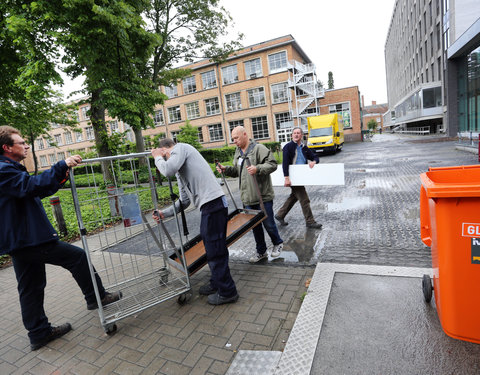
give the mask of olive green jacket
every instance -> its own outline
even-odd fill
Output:
[[[256,177],[263,201],[265,202],[272,201],[274,197],[274,193],[270,174],[274,172],[277,168],[277,162],[272,153],[267,147],[254,141],[250,140],[245,154],[249,159],[252,165],[257,166],[257,172],[254,176]],[[241,194],[241,200],[245,206],[259,204],[259,199],[255,185],[252,176],[248,174],[246,163],[242,155],[241,149],[237,147],[234,156],[233,166],[226,166],[225,175],[233,177],[239,177],[239,187]]]

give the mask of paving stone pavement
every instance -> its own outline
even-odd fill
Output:
[[[477,164],[477,155],[455,150],[453,141],[440,142],[438,137],[421,137],[383,135],[370,142],[347,144],[340,154],[321,157],[321,162],[345,162],[345,187],[308,187],[312,210],[324,227],[322,231],[306,231],[300,209],[297,204],[287,218],[288,226],[279,228],[285,243],[283,258],[254,265],[248,264],[247,259],[254,250],[253,236],[247,235],[231,247],[231,270],[241,297],[236,304],[214,307],[208,305],[205,298],[197,294],[199,286],[207,282],[209,276],[206,267],[192,277],[193,296],[188,304],[181,306],[173,299],[118,322],[118,332],[110,337],[103,333],[97,312],[87,311],[80,291],[67,271],[53,267],[47,267],[48,281],[45,306],[47,314],[54,324],[70,321],[75,330],[38,351],[32,353],[21,320],[13,268],[0,269],[0,313],[3,319],[0,329],[0,374],[225,374],[239,350],[283,351],[301,305],[301,298],[318,262],[326,262],[431,267],[429,250],[419,240],[419,174],[434,166]],[[289,193],[289,189],[278,187],[276,191],[275,210],[279,208]]]

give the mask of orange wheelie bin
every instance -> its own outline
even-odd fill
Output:
[[[480,166],[463,166],[432,168],[427,172],[420,175],[421,181],[420,204],[421,240],[431,248],[433,273],[433,286],[429,275],[424,275],[422,284],[425,301],[430,302],[433,290],[438,314],[444,332],[451,337],[480,344]]]

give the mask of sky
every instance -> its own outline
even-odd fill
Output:
[[[387,103],[384,48],[395,0],[236,0],[219,0],[230,14],[235,24],[232,31],[242,32],[245,37],[242,44],[247,46],[286,35],[291,34],[316,67],[317,78],[327,87],[329,70],[333,72],[334,88],[357,86],[365,100],[365,105],[370,105],[373,100],[378,103]]]
[[[367,106],[373,101],[380,103],[387,103],[384,49],[388,29],[393,11],[395,0],[224,0],[220,0],[220,4],[228,11],[233,19],[234,24],[231,28],[232,38],[239,32],[244,34],[243,45],[248,46],[291,34],[316,67],[317,78],[327,87],[328,79],[328,72],[332,70],[335,88],[358,86]],[[65,77],[65,86],[61,89],[66,96],[72,91],[81,88],[82,78],[72,81]]]

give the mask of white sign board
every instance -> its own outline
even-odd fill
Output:
[[[312,169],[306,164],[302,165],[289,165],[289,172],[291,183],[294,186],[323,185],[345,185],[344,170],[344,163],[332,163],[328,164],[316,164]],[[277,170],[271,174],[273,186],[284,186],[284,177],[282,165],[278,165]]]

